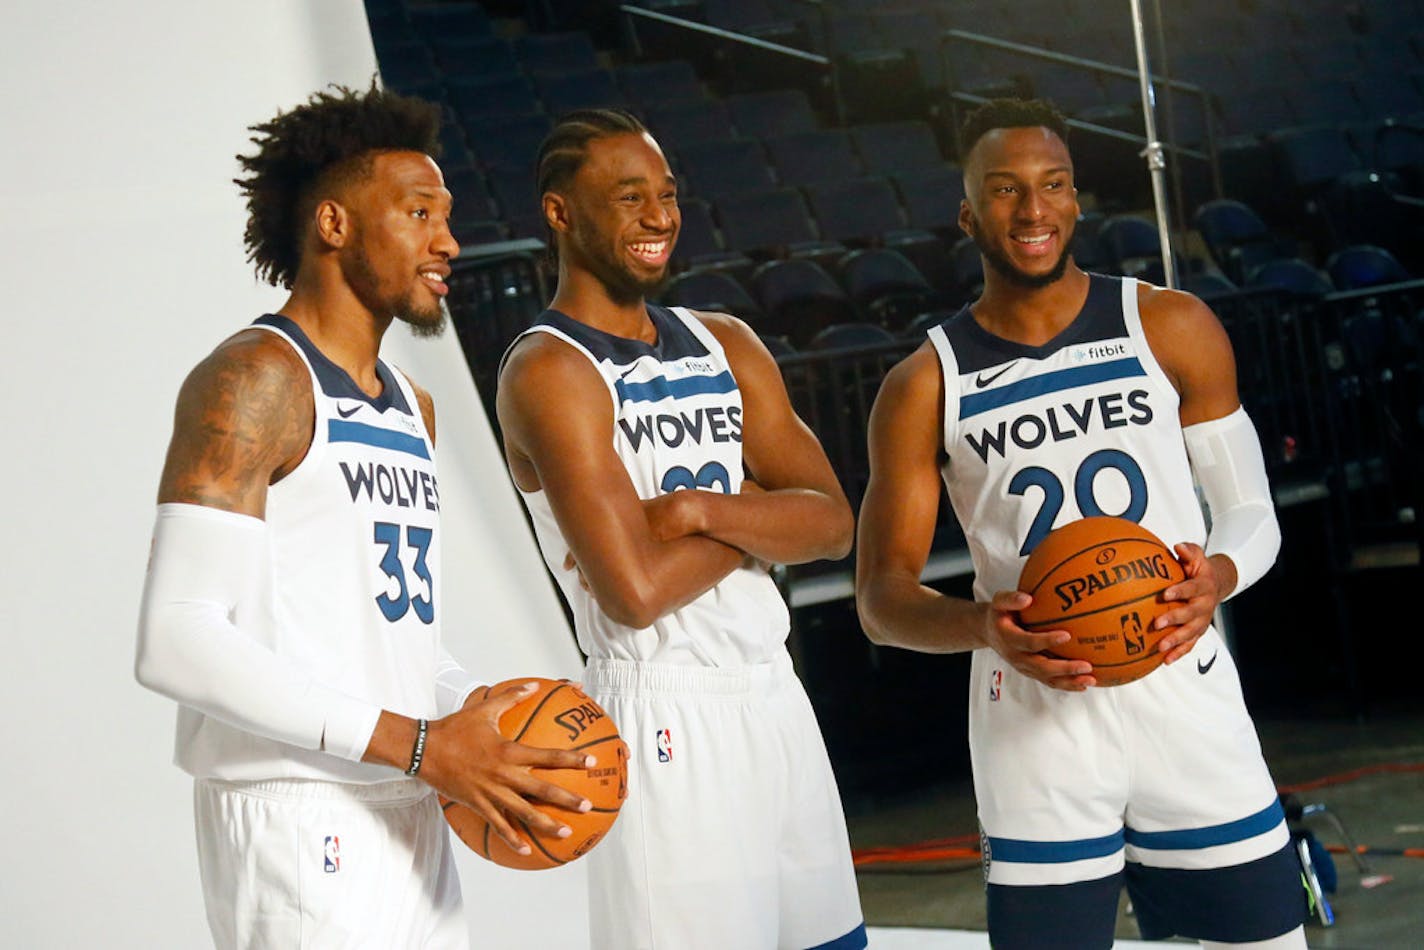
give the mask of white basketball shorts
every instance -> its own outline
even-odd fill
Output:
[[[733,669],[658,665],[594,658],[588,664],[583,685],[613,718],[630,750],[629,795],[610,833],[589,855],[592,950],[860,950],[866,939],[843,813],[835,781],[810,702],[784,650],[773,663]]]
[[[195,814],[200,868],[209,924],[218,950],[230,948],[417,948],[461,950],[468,947],[468,933],[461,906],[461,893],[446,825],[432,789],[409,780],[363,785],[294,780],[236,783],[206,779],[195,781]]]
[[[971,677],[970,732],[975,790],[985,843],[987,876],[990,885],[1055,885],[1102,879],[1123,869],[1125,860],[1147,867],[1196,870],[1242,865],[1282,850],[1289,838],[1277,795],[1243,699],[1235,666],[1221,638],[1210,627],[1188,655],[1129,684],[1080,692],[1057,691],[1018,674],[990,649],[975,652]]]

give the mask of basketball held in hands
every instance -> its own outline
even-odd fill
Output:
[[[1067,630],[1074,639],[1054,647],[1050,656],[1091,662],[1098,686],[1115,686],[1135,681],[1161,666],[1165,654],[1157,650],[1158,640],[1176,628],[1151,629],[1155,619],[1175,605],[1164,600],[1161,592],[1186,578],[1183,569],[1170,548],[1142,526],[1122,518],[1093,516],[1056,528],[1033,550],[1022,571],[1017,588],[1033,597],[1032,605],[1020,612],[1020,627],[1035,632]]]
[[[588,769],[534,769],[532,774],[587,798],[594,806],[585,814],[537,801],[534,806],[573,830],[567,839],[536,833],[522,822],[513,821],[515,829],[531,846],[531,853],[522,856],[497,835],[476,811],[442,796],[440,800],[448,824],[466,845],[482,856],[505,867],[524,870],[544,869],[564,865],[588,853],[611,828],[627,795],[627,748],[609,715],[573,682],[530,677],[505,681],[489,688],[491,693],[533,682],[538,689],[501,715],[499,729],[504,738],[537,748],[583,751],[596,757],[597,765]]]

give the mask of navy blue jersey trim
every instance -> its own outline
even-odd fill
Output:
[[[1043,359],[1068,346],[1119,338],[1128,335],[1122,313],[1122,279],[1090,273],[1089,290],[1081,309],[1071,322],[1051,340],[1039,346],[1032,346],[998,337],[979,325],[967,305],[941,325],[954,351],[961,373],[977,372],[1019,358]]]
[[[830,941],[807,948],[807,950],[864,950],[868,945],[868,938],[864,923],[862,923],[855,928],[845,934]]]
[[[534,322],[533,326],[546,325],[559,330],[583,346],[598,360],[608,359],[616,365],[628,365],[645,356],[650,356],[662,362],[669,362],[689,357],[710,356],[708,350],[686,325],[668,309],[654,304],[646,304],[647,313],[657,332],[657,340],[653,343],[616,336],[593,327],[557,310],[544,310]]]
[[[1146,376],[1146,372],[1136,357],[1131,357],[1093,365],[1059,370],[1022,380],[983,392],[961,396],[959,417],[961,421],[981,413],[1046,394],[1110,380]]]
[[[1170,831],[1150,832],[1138,831],[1130,828],[1126,829],[1126,841],[1136,847],[1154,850],[1178,850],[1197,849],[1242,841],[1270,831],[1286,820],[1278,800],[1273,800],[1268,806],[1255,814],[1227,823],[1199,828]]]
[[[426,460],[430,458],[426,444],[422,438],[408,434],[353,421],[330,419],[328,423],[328,441],[333,443],[338,442],[359,443],[404,453]]]
[[[377,359],[376,372],[383,389],[379,396],[373,397],[364,392],[343,368],[338,366],[322,353],[295,322],[283,315],[267,314],[257,319],[254,324],[269,326],[283,331],[299,346],[307,358],[325,396],[336,398],[349,398],[359,400],[382,412],[391,407],[408,415],[413,414],[392,371],[382,360]]]
[[[993,861],[1000,862],[1047,864],[1064,863],[1108,856],[1122,850],[1125,834],[1120,830],[1111,834],[1096,838],[1061,841],[1038,841],[987,836]]]

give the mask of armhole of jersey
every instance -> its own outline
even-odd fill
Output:
[[[668,309],[680,318],[684,324],[693,334],[708,350],[710,354],[719,360],[735,378],[735,374],[726,356],[724,348],[713,332],[696,315],[692,310],[682,307],[673,307]]]
[[[928,337],[938,356],[944,391],[943,447],[946,451],[956,441],[959,405],[958,370],[958,363],[944,329],[941,325],[929,328]]]
[[[1180,395],[1159,364],[1142,327],[1140,311],[1138,305],[1138,291],[1139,283],[1135,278],[1122,277],[1122,299],[1121,303],[1124,325],[1148,376],[1173,402],[1174,407],[1180,404]]]
[[[273,333],[283,340],[298,356],[308,372],[310,392],[313,406],[313,430],[310,435],[308,447],[301,460],[295,468],[271,487],[290,481],[315,465],[327,442],[324,434],[330,420],[330,415],[325,408],[325,400],[316,398],[320,388],[320,383],[307,355],[299,344],[280,328],[265,324],[253,323],[252,327]]]
[[[498,372],[502,374],[504,367],[512,350],[524,337],[536,333],[544,333],[558,338],[581,353],[589,361],[604,383],[610,397],[611,406],[616,419],[620,406],[619,397],[613,382],[603,370],[598,359],[581,343],[557,328],[543,324],[538,324],[523,331],[510,344],[501,360]]]

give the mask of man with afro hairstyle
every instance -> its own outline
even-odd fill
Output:
[[[194,777],[199,859],[209,922],[217,947],[465,947],[468,939],[448,835],[435,791],[475,809],[514,847],[528,849],[510,826],[517,821],[550,835],[570,832],[532,806],[531,799],[586,811],[583,798],[534,777],[531,768],[587,768],[585,754],[531,749],[502,739],[497,718],[532,688],[528,685],[494,694],[482,687],[440,647],[441,543],[432,398],[377,355],[384,333],[397,318],[423,336],[441,332],[450,261],[460,250],[448,227],[452,201],[435,160],[439,114],[430,104],[373,87],[363,93],[336,87],[254,128],[256,153],[241,158],[249,215],[245,241],[259,277],[291,290],[285,305],[224,341],[189,374],[178,396],[174,430],[159,488],[157,518],[139,628],[136,674],[141,683],[179,702],[175,761]]]

